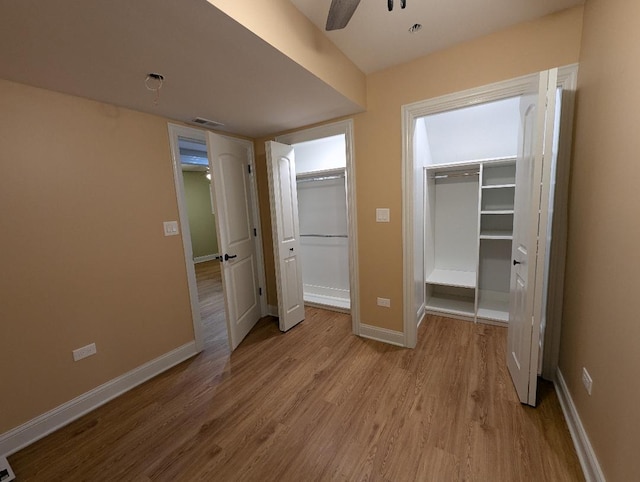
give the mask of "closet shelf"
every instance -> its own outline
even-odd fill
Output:
[[[505,184],[489,185],[485,185],[481,186],[483,190],[484,189],[503,189],[514,188],[516,187],[515,183],[511,184]]]
[[[505,215],[514,214],[514,209],[509,209],[511,210],[483,210],[482,209],[481,214],[494,214]]]
[[[474,304],[474,300],[460,297],[443,295],[437,295],[429,298],[426,302],[426,310],[447,314],[473,317],[475,309]]]
[[[513,235],[511,231],[489,230],[485,231],[481,231],[480,235],[480,239],[487,239],[508,240],[513,240]]]
[[[482,290],[479,292],[478,309],[477,316],[484,319],[496,321],[507,322],[509,321],[509,294],[491,291],[486,291]]]
[[[516,162],[516,157],[493,157],[491,158],[482,158],[472,159],[443,163],[434,163],[427,166],[424,168],[430,171],[441,169],[459,169],[471,166],[478,166],[482,164],[497,166],[513,164]]]
[[[434,284],[446,286],[469,288],[475,288],[476,284],[476,271],[464,271],[440,269],[434,269],[427,277],[426,282],[429,284]]]

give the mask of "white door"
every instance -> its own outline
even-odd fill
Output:
[[[300,259],[299,227],[296,178],[294,152],[293,147],[268,140],[266,146],[273,238],[278,304],[279,326],[281,331],[287,331],[304,319],[304,307],[302,273]]]
[[[254,239],[254,226],[252,214],[249,163],[249,154],[245,146],[219,135],[208,133],[207,138],[213,182],[219,251],[221,255],[222,275],[228,336],[231,350],[236,348],[259,319],[261,314],[257,263]]]
[[[548,96],[555,97],[557,70],[541,72],[537,82],[532,82],[529,92],[522,97],[520,108],[521,118],[516,166],[516,186],[512,259],[510,312],[508,329],[507,364],[521,403],[535,405],[536,399],[538,360],[539,353],[538,348],[540,333],[542,292],[536,278],[537,268],[537,261],[544,262],[544,254],[539,251],[545,247],[545,241],[538,243],[540,232],[540,212],[548,208],[548,204],[541,203],[544,163],[545,134],[554,122],[554,108],[546,109]]]

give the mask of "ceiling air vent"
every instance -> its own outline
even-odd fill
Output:
[[[196,117],[189,122],[193,124],[211,128],[220,127],[224,125],[223,123],[218,122],[208,119],[200,117]]]

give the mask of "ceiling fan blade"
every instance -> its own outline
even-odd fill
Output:
[[[327,31],[342,29],[347,25],[360,2],[360,0],[332,0],[329,11],[326,26]]]

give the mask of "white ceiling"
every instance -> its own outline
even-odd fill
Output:
[[[0,0],[0,78],[110,103],[183,121],[199,116],[223,123],[221,130],[253,137],[258,137],[358,112],[362,109],[204,0],[54,0]],[[406,9],[388,12],[384,0],[363,0],[346,29],[327,34],[363,71],[369,72],[405,61],[505,26],[581,3],[581,0],[410,0]],[[291,0],[323,30],[330,0]],[[154,94],[145,88],[144,81],[150,71],[165,75],[158,106],[153,103]],[[406,31],[415,21],[424,24],[424,29],[413,37]]]
[[[127,107],[184,121],[200,116],[224,123],[220,130],[257,137],[357,112],[360,108],[310,73],[231,19],[204,0],[87,0],[1,0],[0,5],[0,78],[6,79]],[[144,81],[148,72],[159,72],[165,76],[158,107],[153,104],[153,93],[145,88]]]
[[[405,10],[400,8],[400,0],[395,0],[393,11],[389,12],[385,0],[362,0],[346,29],[325,33],[364,73],[369,73],[411,60],[427,54],[504,28],[522,22],[535,19],[551,13],[584,3],[584,0],[408,0]],[[293,4],[317,26],[324,30],[331,0],[290,0]],[[423,27],[418,33],[409,34],[408,30],[414,23],[420,23]]]

